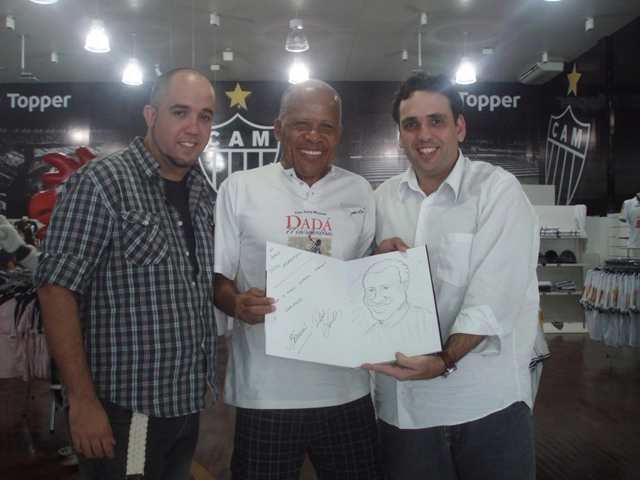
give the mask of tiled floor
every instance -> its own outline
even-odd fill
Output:
[[[547,335],[552,356],[545,364],[534,413],[538,480],[630,480],[640,478],[640,349],[610,348],[581,334]],[[53,434],[49,433],[51,395],[46,380],[33,382],[27,417],[22,417],[27,384],[21,379],[0,379],[0,480],[28,479],[39,480],[76,480],[78,476],[76,468],[60,466],[57,449],[67,444],[62,416],[58,413]],[[200,438],[191,472],[194,480],[209,480],[224,477],[220,473],[229,466],[233,437],[234,408],[219,402],[214,408],[203,411]],[[224,376],[227,354],[226,339],[221,339],[220,374]],[[312,480],[316,478],[312,468],[306,464],[300,480]]]

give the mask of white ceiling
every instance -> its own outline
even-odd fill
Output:
[[[26,70],[45,82],[120,81],[126,60],[133,54],[132,33],[136,34],[136,54],[145,69],[145,79],[153,80],[154,63],[163,71],[180,66],[193,66],[213,80],[285,80],[294,55],[283,48],[291,19],[297,15],[303,20],[311,48],[301,56],[309,66],[311,76],[329,81],[400,81],[418,67],[418,32],[422,38],[422,69],[432,73],[443,73],[452,76],[464,49],[464,32],[468,32],[466,53],[477,63],[479,81],[513,82],[520,73],[540,59],[543,51],[549,52],[549,59],[570,61],[597,43],[598,39],[614,32],[640,14],[640,0],[564,0],[554,3],[537,0],[137,0],[60,0],[54,5],[39,5],[26,0],[0,0],[0,83],[17,83],[21,67],[21,34],[26,35]],[[111,52],[104,54],[89,53],[83,49],[86,35],[94,18],[104,20],[111,43]],[[214,27],[208,23],[211,11],[220,15],[220,27]],[[222,61],[222,51],[228,48],[234,52],[233,62]],[[4,27],[6,14],[15,18],[15,31]],[[585,32],[586,17],[594,17],[595,30]],[[424,10],[428,15],[428,26],[420,28],[420,14]],[[59,63],[50,63],[51,50],[58,51]],[[401,51],[406,48],[410,54],[407,62],[401,61]],[[493,55],[482,55],[483,47],[493,48]],[[220,63],[220,70],[214,74],[209,66]]]

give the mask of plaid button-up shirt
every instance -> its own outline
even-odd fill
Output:
[[[213,302],[214,251],[213,200],[201,170],[195,166],[188,174],[187,184],[199,269],[198,277],[194,279],[185,234],[177,211],[165,198],[160,166],[137,137],[127,149],[90,162],[69,179],[57,201],[35,277],[36,285],[50,283],[76,292],[86,352],[98,396],[135,411],[153,416],[172,417],[195,413],[203,408],[207,383],[217,398],[216,361],[216,331]]]

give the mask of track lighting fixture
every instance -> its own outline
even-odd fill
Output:
[[[461,84],[471,84],[476,82],[476,76],[475,69],[470,59],[466,54],[466,47],[467,31],[464,34],[464,54],[456,74],[456,83]]]
[[[86,43],[84,48],[88,51],[96,53],[105,53],[110,51],[109,40],[105,32],[104,26],[104,22],[100,20],[93,20],[91,30],[87,37]]]
[[[306,67],[300,58],[296,57],[290,70],[289,77],[289,83],[296,84],[305,81],[309,79],[309,75],[308,71]]]
[[[142,74],[138,60],[135,57],[135,42],[136,34],[131,34],[133,41],[133,57],[129,59],[129,61],[122,78],[122,82],[129,85],[141,85],[143,82],[142,78]]]
[[[291,31],[287,37],[285,47],[286,51],[297,53],[303,52],[309,49],[309,43],[307,38],[303,31],[303,24],[302,20],[296,18],[290,21],[290,25]]]

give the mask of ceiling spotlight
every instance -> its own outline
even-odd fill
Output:
[[[33,3],[40,4],[52,4],[57,2],[59,0],[29,0]]]
[[[15,20],[13,16],[9,15],[8,14],[5,18],[5,27],[11,30],[15,30]]]
[[[469,57],[466,56],[466,47],[467,31],[464,34],[464,55],[461,60],[461,62],[456,74],[456,83],[461,84],[471,84],[476,82],[476,76],[475,69]]]
[[[223,51],[223,61],[233,61],[234,57],[233,51],[230,49],[225,49],[225,51]]]
[[[309,74],[307,69],[303,62],[299,58],[295,57],[289,75],[289,83],[296,84],[305,81],[309,80]]]
[[[307,38],[303,31],[303,24],[302,20],[298,19],[294,19],[290,21],[290,25],[291,31],[287,37],[285,47],[287,51],[296,53],[303,52],[309,49],[309,43]]]
[[[585,31],[589,31],[594,29],[594,18],[592,17],[587,17],[585,23]]]
[[[215,12],[210,14],[210,25],[216,26],[216,27],[220,26],[220,16],[216,13]]]
[[[136,34],[131,34],[133,41],[133,57],[129,59],[128,65],[126,67],[122,78],[122,82],[129,85],[141,85],[143,82],[142,78],[142,74],[138,60],[135,57],[135,40]]]
[[[471,62],[469,57],[463,56],[461,62],[456,74],[456,83],[461,84],[471,84],[477,81],[476,77],[475,70]]]
[[[402,52],[402,57],[401,55],[402,61],[407,61],[408,59],[408,53],[407,49],[403,49]]]
[[[104,26],[104,22],[100,20],[93,20],[91,30],[87,37],[86,43],[84,48],[90,52],[99,53],[105,53],[110,51],[109,40],[105,32]]]
[[[51,63],[58,63],[58,55],[56,51],[52,51],[50,55],[50,59]]]
[[[142,78],[142,74],[138,60],[135,58],[130,58],[126,68],[123,74],[122,82],[129,85],[141,85],[143,82]]]
[[[422,11],[420,19],[421,18],[420,22],[421,26],[427,26],[427,13]]]

